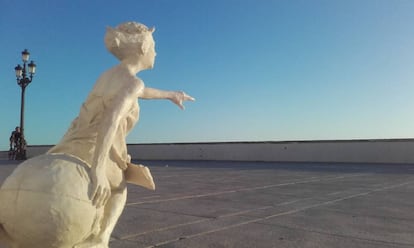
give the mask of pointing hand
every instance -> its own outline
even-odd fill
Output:
[[[177,105],[182,109],[184,109],[183,101],[194,101],[196,100],[192,97],[186,94],[185,92],[181,91],[175,91],[177,92],[173,92],[172,98],[170,100]]]

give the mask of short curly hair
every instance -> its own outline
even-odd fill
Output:
[[[119,25],[115,28],[108,27],[104,39],[106,47],[112,54],[120,60],[124,59],[126,55],[130,55],[135,53],[142,54],[146,52],[149,46],[148,41],[152,41],[152,33],[156,30],[153,28],[149,29],[148,27],[143,24],[135,22],[126,22]]]

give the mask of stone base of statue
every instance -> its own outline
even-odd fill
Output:
[[[8,237],[11,247],[51,248],[56,247],[73,247],[95,233],[99,232],[99,226],[97,222],[100,211],[93,206],[89,196],[90,185],[89,168],[84,162],[77,158],[68,155],[58,154],[47,154],[30,159],[20,164],[6,180],[0,189],[0,233],[0,237]]]

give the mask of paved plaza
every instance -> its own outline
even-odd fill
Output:
[[[160,247],[247,247],[296,247],[329,248],[333,247],[356,248],[414,247],[414,165],[343,164],[290,163],[228,162],[183,161],[146,161],[153,174],[157,187],[157,191],[150,191],[129,184],[128,203],[114,231],[110,245],[111,248]],[[0,184],[16,166],[16,162],[1,160],[0,165]]]

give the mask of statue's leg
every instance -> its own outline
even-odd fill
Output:
[[[103,223],[102,223],[100,235],[104,243],[108,245],[111,235],[116,224],[125,206],[126,201],[127,197],[127,189],[125,184],[122,189],[113,190],[110,198],[107,203],[105,207]]]
[[[90,237],[84,242],[75,246],[75,248],[87,248],[85,247],[107,248],[108,247],[111,234],[125,206],[127,194],[126,184],[123,184],[120,188],[112,190],[111,195],[108,201],[104,207],[104,212],[99,233],[94,235]]]

